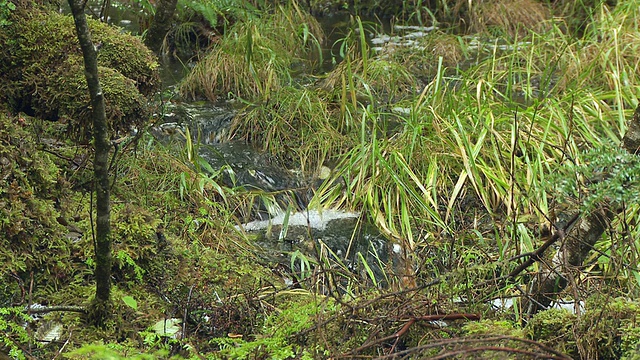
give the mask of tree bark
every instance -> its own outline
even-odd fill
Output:
[[[145,44],[153,51],[157,54],[159,54],[165,37],[170,28],[172,19],[176,9],[177,0],[159,0],[156,10],[154,18],[147,32],[145,39]]]
[[[530,315],[547,308],[560,292],[566,288],[570,280],[571,270],[581,266],[597,241],[607,229],[611,221],[620,213],[621,209],[612,209],[606,204],[601,204],[598,208],[587,214],[582,214],[576,209],[569,211],[567,218],[574,218],[575,222],[569,226],[557,226],[562,232],[557,236],[561,243],[559,249],[550,262],[537,276],[533,281],[531,285],[528,298],[524,305],[523,310]],[[640,148],[640,105],[635,111],[622,142],[626,151],[637,155]]]
[[[111,254],[110,221],[110,198],[108,168],[108,160],[110,145],[107,135],[108,130],[105,109],[104,97],[98,77],[97,52],[92,42],[89,28],[87,23],[82,0],[68,0],[74,19],[77,34],[83,54],[85,73],[91,100],[93,123],[93,132],[95,156],[94,161],[94,177],[96,192],[96,210],[95,261],[96,295],[89,310],[89,321],[101,327],[111,315],[110,292],[111,265],[112,261]]]

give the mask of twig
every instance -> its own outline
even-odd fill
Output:
[[[26,291],[24,286],[24,282],[15,272],[11,272],[10,275],[17,280],[19,286],[21,291],[21,298],[19,304],[21,304],[24,302],[25,296]]]
[[[72,335],[72,331],[70,331],[69,336],[65,342],[62,346],[58,351],[54,357],[53,360],[55,360],[63,351],[67,344],[68,344],[70,340]]]
[[[186,336],[186,327],[188,312],[189,305],[192,295],[193,290],[196,284],[194,282],[191,287],[189,291],[189,292],[186,305],[184,310],[182,328],[181,340],[184,340]]]
[[[480,315],[474,314],[454,313],[456,314],[440,314],[419,316],[410,318],[400,330],[394,334],[365,344],[349,352],[348,354],[356,354],[361,351],[381,343],[394,339],[396,339],[392,348],[391,353],[394,350],[399,338],[406,334],[413,324],[418,321],[428,321],[461,320],[461,319],[472,320],[480,320]]]
[[[39,307],[28,306],[26,310],[29,314],[40,314],[53,312],[60,311],[71,312],[75,312],[85,314],[88,312],[84,307],[78,306],[62,305],[60,306],[37,306]]]

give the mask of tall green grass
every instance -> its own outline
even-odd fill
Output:
[[[316,201],[326,205],[359,208],[385,233],[412,251],[458,231],[462,225],[468,226],[469,220],[461,217],[472,207],[492,218],[492,225],[471,224],[474,228],[486,234],[490,227],[497,227],[497,241],[500,245],[499,259],[503,260],[534,250],[538,231],[551,223],[554,204],[564,200],[549,196],[549,175],[558,171],[567,161],[580,163],[583,151],[608,142],[617,143],[625,130],[625,122],[636,102],[634,90],[636,63],[633,59],[633,36],[621,33],[622,28],[638,33],[624,24],[633,23],[624,12],[607,15],[602,26],[612,27],[613,18],[619,31],[613,31],[610,40],[603,44],[600,37],[577,40],[561,32],[559,27],[551,27],[548,33],[531,33],[526,42],[514,41],[506,51],[496,48],[475,65],[457,72],[452,79],[441,65],[434,78],[414,97],[396,97],[397,105],[407,110],[396,114],[400,126],[389,136],[381,136],[381,119],[387,117],[394,100],[386,107],[380,105],[375,96],[354,95],[355,89],[374,89],[376,83],[362,75],[371,72],[361,68],[377,62],[374,56],[366,61],[354,56],[340,68],[342,83],[336,81],[335,100],[340,104],[343,118],[361,129],[348,132],[358,144],[343,153],[333,179],[318,191]],[[588,68],[582,68],[578,54],[585,52],[585,44],[598,49]],[[596,77],[593,68],[600,69]],[[386,86],[394,88],[391,80]]]
[[[236,23],[229,28],[223,37],[186,77],[180,87],[180,92],[188,98],[197,98],[202,97],[212,100],[230,95],[243,98],[258,98],[268,99],[271,93],[292,82],[292,66],[297,62],[305,62],[305,52],[318,48],[324,37],[322,30],[314,18],[300,9],[294,1],[288,6],[277,6],[274,11],[259,18],[252,17]]]
[[[431,243],[449,242],[450,258],[462,246],[454,241],[461,232],[472,231],[482,240],[487,261],[504,261],[535,249],[540,232],[552,222],[556,205],[566,200],[549,191],[552,176],[567,164],[584,164],[584,151],[608,143],[617,144],[626,130],[626,121],[636,104],[637,65],[638,9],[631,2],[610,11],[603,6],[594,25],[580,39],[566,33],[560,23],[551,23],[539,32],[528,32],[509,41],[487,43],[476,53],[470,38],[457,37],[461,49],[454,54],[468,56],[459,66],[441,57],[432,59],[431,71],[417,77],[407,69],[409,62],[401,56],[372,53],[364,36],[366,24],[354,18],[353,30],[340,44],[344,61],[313,86],[301,88],[289,85],[287,66],[268,63],[274,59],[265,48],[278,46],[263,39],[264,28],[254,22],[250,31],[238,32],[242,51],[228,53],[245,60],[233,62],[243,66],[224,88],[256,99],[235,124],[236,133],[272,152],[283,155],[312,172],[325,162],[337,163],[332,175],[316,193],[310,207],[340,207],[360,210],[391,239],[401,244],[409,254],[416,254]],[[223,63],[223,58],[216,58],[205,67]],[[452,39],[436,33],[450,44]]]

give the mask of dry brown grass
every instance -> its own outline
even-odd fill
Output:
[[[428,43],[427,49],[435,59],[442,57],[443,59],[443,65],[446,67],[455,67],[463,60],[464,54],[460,43],[456,36],[445,34],[441,34],[443,35],[430,37]]]
[[[543,4],[533,0],[492,0],[490,1],[482,1],[471,7],[470,19],[471,27],[471,31],[481,33],[495,31],[513,37],[522,37],[528,34],[529,31],[542,32],[548,29],[547,21],[551,18],[549,9]]]

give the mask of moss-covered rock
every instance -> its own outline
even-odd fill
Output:
[[[12,15],[11,24],[5,28],[0,37],[0,95],[13,106],[14,110],[20,110],[52,120],[63,118],[71,120],[72,129],[89,126],[88,96],[80,96],[80,92],[86,92],[82,55],[75,32],[73,19],[69,16],[30,9],[29,11],[17,11]],[[107,114],[113,130],[124,131],[147,120],[149,113],[144,96],[152,95],[159,87],[158,64],[153,54],[143,44],[139,38],[123,33],[117,28],[89,19],[93,42],[99,46],[98,63],[101,68],[101,79],[107,103]]]
[[[82,65],[68,66],[60,66],[60,71],[49,78],[50,82],[43,89],[40,96],[33,99],[33,103],[39,111],[39,115],[48,118],[55,118],[68,123],[68,131],[82,139],[90,138],[91,109],[88,105],[90,101],[87,85]],[[105,106],[110,132],[126,132],[132,127],[141,128],[150,117],[148,101],[136,88],[134,80],[126,77],[117,71],[107,67],[99,67],[98,72],[105,99]]]
[[[576,316],[567,310],[561,309],[550,309],[536,314],[527,324],[525,329],[531,338],[555,349],[567,354],[578,357],[575,337],[574,332],[574,326],[576,322]]]

